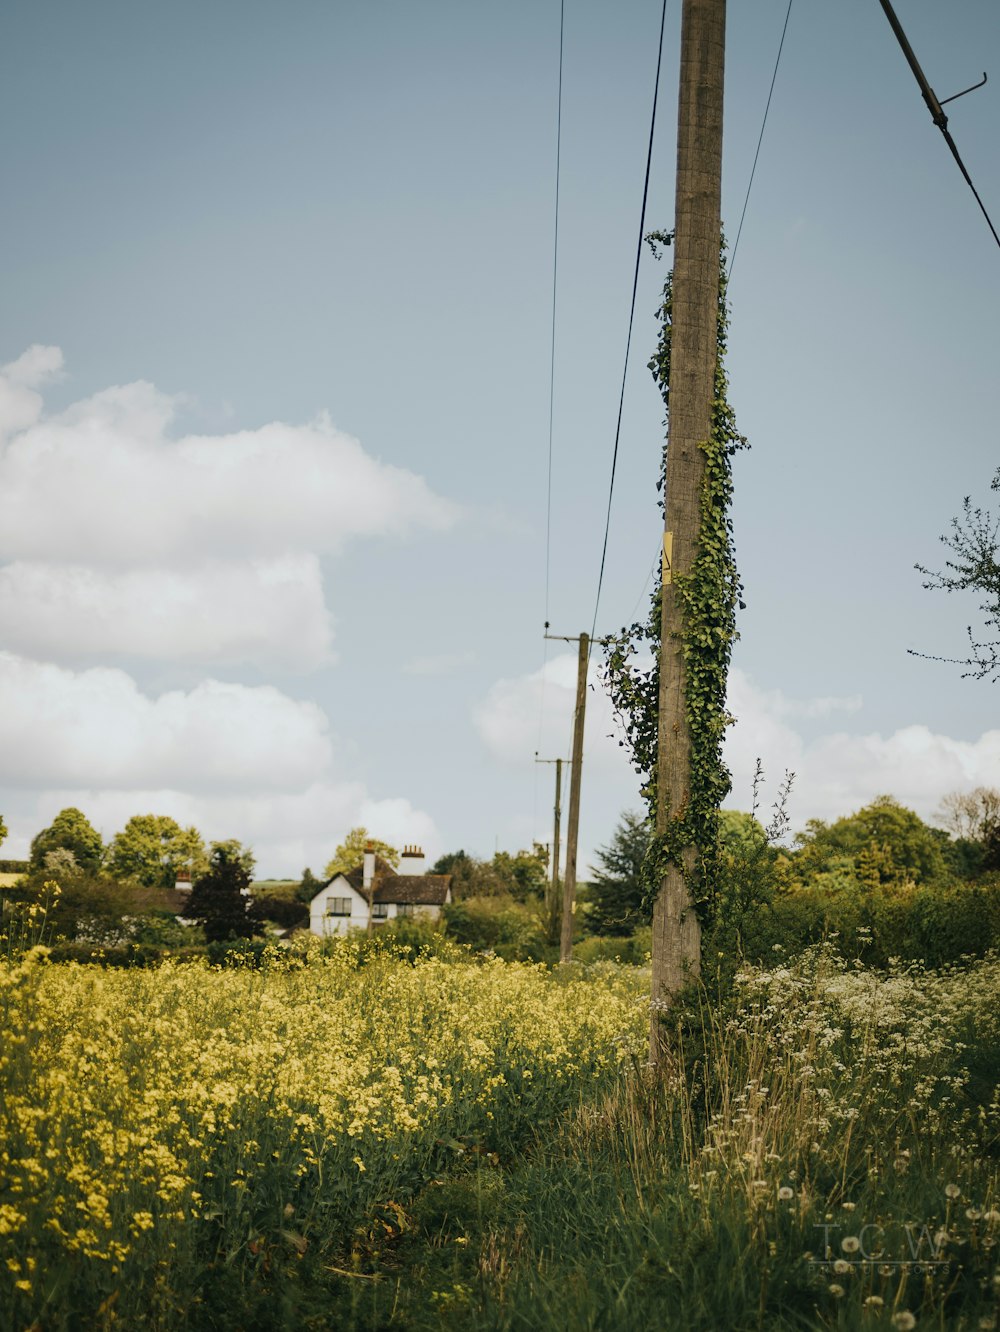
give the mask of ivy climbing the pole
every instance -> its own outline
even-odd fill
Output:
[[[730,774],[721,757],[725,729],[733,721],[726,708],[727,680],[733,645],[737,638],[736,609],[743,609],[742,588],[735,560],[730,510],[733,490],[731,460],[736,451],[747,446],[727,397],[728,383],[724,363],[728,324],[725,263],[720,253],[716,367],[710,436],[700,447],[705,456],[698,541],[690,571],[672,575],[680,610],[686,716],[691,740],[688,798],[676,809],[665,835],[653,838],[644,868],[647,907],[657,897],[666,867],[672,863],[684,873],[691,899],[703,929],[711,927],[715,912],[719,856],[719,809],[731,786]],[[627,626],[604,643],[604,679],[634,765],[643,780],[642,791],[653,827],[656,822],[662,571],[657,576],[647,620]],[[672,271],[666,278],[658,314],[661,332],[649,366],[664,401],[669,436],[672,285]],[[671,233],[653,232],[646,238],[657,258],[672,241]],[[665,448],[658,485],[663,510],[666,463]],[[651,652],[652,664],[642,661]]]

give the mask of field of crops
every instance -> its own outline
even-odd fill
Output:
[[[285,1286],[351,1260],[358,1228],[397,1229],[404,1200],[470,1149],[498,1160],[511,1154],[530,1130],[574,1105],[643,1044],[644,1014],[635,979],[609,968],[601,977],[561,982],[538,967],[429,959],[410,965],[382,957],[362,965],[347,946],[331,958],[246,971],[171,964],[149,971],[47,964],[39,950],[0,970],[0,1086],[0,1232],[5,1260],[0,1327],[100,1325],[102,1317],[128,1327],[244,1325],[239,1308],[261,1321],[294,1321]]]
[[[41,950],[0,966],[0,1240],[0,1326],[6,1329],[340,1328],[467,1329],[717,1329],[996,1328],[1000,1302],[1000,962],[993,958],[935,974],[912,967],[879,974],[820,948],[786,965],[741,973],[723,1002],[701,994],[676,1018],[671,1065],[654,1076],[645,1066],[648,972],[609,964],[558,971],[455,955],[410,960],[346,943],[330,955],[235,969],[188,963],[125,971],[47,962]]]

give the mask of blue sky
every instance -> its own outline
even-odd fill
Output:
[[[78,803],[109,836],[133,813],[155,809],[253,844],[268,875],[320,867],[352,822],[391,840],[486,854],[548,835],[551,772],[532,758],[568,752],[573,660],[543,640],[558,3],[396,3],[18,3],[5,9],[0,69],[6,187],[0,344],[4,493],[0,506],[0,606],[5,701],[0,800],[16,855],[64,803]],[[792,822],[837,815],[888,789],[929,816],[945,791],[1000,782],[995,688],[905,652],[959,653],[976,604],[923,591],[912,565],[937,561],[937,540],[967,493],[985,499],[997,459],[994,413],[999,252],[928,114],[876,0],[828,6],[796,0],[731,285],[730,397],[753,448],[736,461],[735,540],[748,595],[733,672],[733,804],[745,807],[756,754],[773,778],[797,770]],[[567,0],[554,413],[550,618],[557,633],[591,627],[650,113],[659,5]],[[644,255],[599,630],[631,620],[657,548],[661,406],[647,371],[663,269]],[[940,98],[991,72],[986,87],[949,107],[952,130],[988,206],[999,216],[1000,18],[987,0],[899,0],[896,10]],[[735,237],[786,7],[785,0],[729,6],[723,219]],[[592,693],[581,836],[585,858],[638,796],[598,693]],[[648,226],[671,226],[679,3],[670,0]]]

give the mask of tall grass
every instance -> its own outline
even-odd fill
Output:
[[[997,960],[939,974],[912,970],[879,977],[818,950],[791,966],[739,976],[737,994],[726,1010],[693,1003],[674,1031],[674,1064],[664,1077],[638,1067],[495,1179],[484,1166],[464,1181],[428,1188],[412,1208],[416,1233],[394,1296],[396,1322],[414,1328],[447,1327],[513,1329],[678,1329],[987,1328],[995,1326],[1000,1289],[997,1248],[1000,1231]],[[386,1310],[373,1293],[372,1310]]]

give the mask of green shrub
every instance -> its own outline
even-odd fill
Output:
[[[448,904],[443,908],[442,917],[447,935],[456,942],[467,945],[477,951],[491,952],[508,961],[541,961],[549,959],[552,951],[546,940],[544,913],[537,901],[519,902],[510,896],[499,895],[490,897],[470,898]]]
[[[309,924],[309,901],[303,901],[300,895],[298,882],[279,882],[274,884],[255,883],[251,885],[252,913],[257,920],[270,922],[284,929],[294,929]]]
[[[1000,945],[1000,876],[995,875],[970,883],[865,886],[848,875],[822,875],[816,885],[781,894],[744,921],[740,939],[741,953],[752,962],[771,961],[777,951],[791,956],[824,939],[835,937],[840,952],[848,958],[861,958],[870,965],[884,968],[893,957],[939,967],[965,956],[981,956]]]
[[[573,948],[573,959],[586,964],[602,961],[615,961],[632,965],[646,965],[651,951],[652,935],[651,927],[646,926],[625,937],[592,936],[576,943]]]

